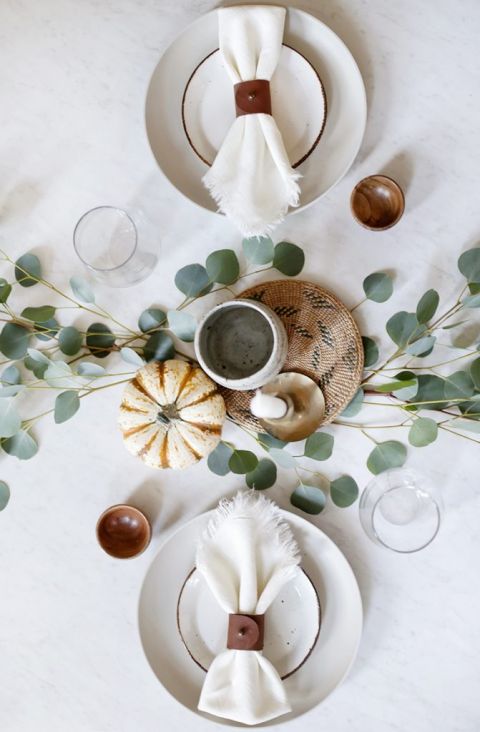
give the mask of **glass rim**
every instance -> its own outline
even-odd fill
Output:
[[[437,519],[435,531],[429,539],[421,545],[413,549],[397,549],[385,542],[378,533],[375,526],[374,519],[377,509],[382,499],[389,493],[394,490],[398,490],[399,486],[392,486],[381,495],[374,503],[370,512],[370,519],[369,521],[373,535],[380,545],[396,553],[409,554],[422,550],[431,544],[438,534],[442,521],[441,507],[435,498],[431,494],[426,492],[431,503],[435,508]]]
[[[131,260],[137,251],[138,243],[138,235],[137,228],[134,221],[130,215],[126,210],[116,206],[110,205],[99,205],[88,210],[81,216],[74,227],[73,236],[73,245],[75,252],[82,263],[87,267],[93,271],[104,273],[114,272],[123,267]],[[87,216],[101,210],[112,210],[118,212],[120,212],[126,216],[132,225],[134,233],[135,239],[133,248],[131,252],[125,260],[119,264],[113,267],[109,267],[105,268],[101,267],[96,267],[84,259],[84,258],[80,253],[76,242],[78,228]]]

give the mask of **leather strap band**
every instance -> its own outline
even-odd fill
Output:
[[[227,644],[227,649],[244,650],[262,650],[264,645],[264,615],[229,614],[229,620]]]
[[[269,80],[257,79],[245,81],[234,85],[234,92],[236,111],[236,117],[243,115],[263,113],[272,115],[271,107],[270,84]]]

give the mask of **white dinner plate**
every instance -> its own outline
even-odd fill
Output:
[[[326,99],[322,83],[314,68],[305,57],[290,47],[283,44],[278,65],[270,85],[272,112],[282,136],[288,156],[294,168],[298,167],[313,151],[320,140],[326,120]],[[186,86],[182,101],[182,119],[186,136],[193,150],[203,162],[211,166],[223,141],[235,119],[235,109],[233,87],[218,49],[207,56],[196,68]],[[286,98],[290,104],[284,104]]]
[[[284,586],[265,613],[265,627],[263,655],[274,665],[281,678],[284,679],[296,672],[305,662],[314,648],[320,629],[320,606],[317,594],[313,584],[304,571],[298,568],[293,579]],[[177,622],[180,635],[191,658],[205,671],[209,668],[215,657],[225,649],[228,627],[228,615],[222,609],[210,590],[203,576],[194,569],[186,579],[179,596],[177,608]]]
[[[298,169],[302,176],[300,206],[292,211],[300,210],[322,196],[343,177],[352,164],[359,150],[366,124],[366,99],[364,85],[358,68],[349,50],[333,31],[315,17],[301,10],[288,8],[283,42],[304,56],[316,71],[324,86],[328,108],[325,127],[319,143]],[[187,139],[182,121],[182,99],[193,70],[218,47],[218,33],[217,12],[214,10],[202,16],[186,28],[165,51],[152,75],[146,99],[146,129],[151,148],[160,168],[173,185],[188,198],[203,208],[216,212],[217,206],[202,183],[202,178],[209,168],[193,150]]]
[[[289,523],[299,545],[302,558],[301,563],[317,592],[322,612],[321,627],[318,639],[305,663],[283,682],[293,711],[281,718],[281,722],[297,717],[320,703],[341,683],[354,661],[360,640],[362,627],[362,609],[359,589],[352,571],[344,556],[333,542],[314,525],[290,512],[282,511],[284,517]],[[153,560],[144,580],[140,595],[138,616],[140,636],[144,652],[153,671],[166,690],[181,704],[205,718],[219,720],[196,709],[206,673],[192,660],[181,639],[177,626],[177,603],[185,578],[194,565],[197,544],[212,514],[208,512],[197,517],[181,527],[167,539]],[[278,724],[279,719],[259,726]],[[233,726],[244,726],[233,722],[224,722]]]

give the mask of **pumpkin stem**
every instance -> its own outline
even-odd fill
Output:
[[[169,424],[172,419],[178,419],[178,411],[174,403],[169,405],[165,405],[158,413],[156,419],[157,422],[163,424]]]

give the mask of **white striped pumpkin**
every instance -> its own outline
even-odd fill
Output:
[[[210,453],[219,443],[226,413],[224,400],[218,392],[216,384],[199,368],[180,360],[168,360],[164,362],[151,362],[137,372],[133,380],[128,383],[124,391],[120,408],[119,423],[126,448],[151,467],[181,469],[188,467]]]

